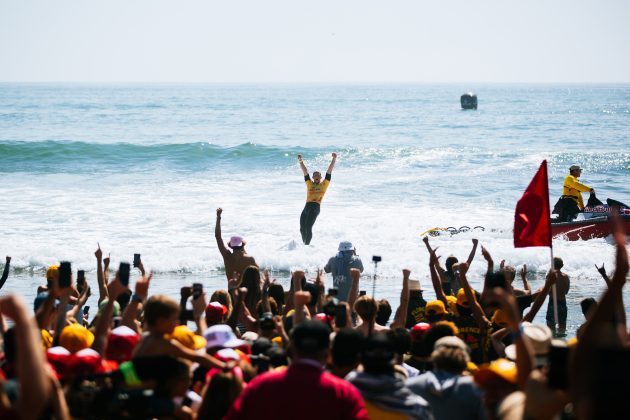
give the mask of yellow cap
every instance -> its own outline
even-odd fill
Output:
[[[49,280],[58,280],[59,271],[59,267],[58,263],[53,265],[49,266],[46,273],[46,278]]]
[[[177,341],[189,349],[194,350],[205,348],[206,344],[205,338],[196,334],[192,331],[185,325],[178,325],[173,331],[170,335],[166,335],[168,339],[173,339]]]
[[[517,384],[517,368],[515,363],[507,359],[501,358],[495,360],[489,364],[482,365],[474,375],[475,381],[483,385],[486,382],[493,377],[498,377],[512,384]]]
[[[59,344],[72,353],[74,353],[80,350],[91,347],[94,340],[94,334],[80,324],[74,323],[63,328],[59,337]]]

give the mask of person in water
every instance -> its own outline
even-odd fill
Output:
[[[312,228],[320,212],[320,205],[323,198],[330,183],[332,171],[337,157],[336,153],[332,153],[332,160],[326,172],[325,179],[321,181],[321,173],[317,171],[313,172],[313,177],[312,181],[300,154],[298,154],[298,161],[302,170],[307,190],[307,194],[306,203],[300,217],[300,228],[302,239],[305,245],[309,245],[312,238]]]
[[[352,282],[349,269],[356,268],[362,273],[364,269],[362,262],[351,242],[343,241],[339,244],[337,255],[329,259],[328,263],[325,265],[324,270],[327,273],[332,273],[334,286],[338,291],[337,298],[341,301],[348,301],[348,299]]]
[[[565,177],[563,187],[562,195],[556,204],[553,211],[554,214],[558,214],[560,221],[570,221],[574,219],[579,212],[583,210],[584,204],[581,193],[586,192],[595,193],[594,189],[586,185],[579,182],[578,179],[581,176],[582,170],[579,165],[572,165],[570,168],[570,174]]]

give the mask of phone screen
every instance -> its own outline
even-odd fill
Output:
[[[193,283],[192,290],[192,295],[193,299],[196,299],[202,294],[203,290],[203,285],[200,283]]]
[[[78,270],[77,275],[77,282],[78,284],[82,284],[85,283],[85,271],[83,270]]]
[[[62,288],[71,287],[71,276],[72,274],[71,263],[65,261],[60,263],[59,270],[59,287]]]
[[[141,255],[139,254],[134,254],[133,265],[134,267],[138,267],[141,261],[140,259]]]
[[[121,262],[119,266],[119,278],[121,282],[124,286],[128,286],[129,284],[130,268],[130,264],[129,263]]]
[[[367,292],[364,290],[360,290],[359,295],[359,296],[363,296],[366,295]]]
[[[328,295],[331,296],[336,297],[338,294],[338,289],[334,288],[329,288],[328,291]]]

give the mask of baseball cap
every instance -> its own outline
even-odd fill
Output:
[[[517,368],[515,363],[509,360],[502,358],[495,360],[489,364],[480,366],[478,371],[474,373],[474,378],[477,383],[483,385],[491,381],[493,377],[498,377],[512,384],[516,384],[517,380]]]
[[[112,316],[115,317],[120,316],[120,305],[118,301],[114,301],[113,306],[113,311]],[[108,303],[108,298],[106,298],[99,304],[98,311],[99,314],[103,312]]]
[[[111,331],[107,344],[106,355],[107,359],[113,360],[120,363],[131,359],[133,351],[140,340],[140,335],[127,326],[119,326]]]
[[[223,321],[223,318],[228,311],[227,307],[219,302],[213,301],[208,304],[205,311],[208,322],[215,323],[219,323]]]
[[[224,324],[219,324],[210,327],[205,331],[203,335],[206,341],[206,349],[210,349],[218,347],[238,347],[246,344],[245,341],[238,339],[230,327]]]
[[[504,311],[501,309],[497,309],[494,313],[492,317],[492,322],[502,327],[506,327],[508,323],[508,318]]]
[[[201,336],[196,334],[192,331],[185,325],[178,325],[173,331],[168,338],[176,340],[187,348],[193,350],[198,350],[203,348],[206,346],[206,342],[205,338]]]
[[[354,249],[353,245],[351,242],[347,241],[343,241],[339,243],[338,251],[349,251]]]
[[[442,315],[446,313],[446,309],[444,304],[443,301],[439,300],[435,300],[428,302],[425,307],[425,315],[428,316],[435,316]]]
[[[575,164],[570,166],[570,171],[579,170],[583,169],[578,165],[575,165]]]
[[[423,322],[419,323],[418,323],[412,327],[411,331],[411,335],[412,341],[416,341],[422,338],[427,331],[431,329],[431,325],[427,323]]]
[[[465,293],[464,288],[462,288],[458,291],[457,296],[457,305],[459,305],[463,307],[468,308],[470,307],[470,303],[469,303]],[[471,288],[473,294],[475,293],[474,289]]]
[[[58,278],[59,266],[58,264],[54,264],[54,265],[49,266],[46,273],[46,278],[49,280],[57,279]]]
[[[241,236],[232,236],[229,241],[228,244],[228,246],[232,248],[244,246],[246,242],[245,241]]]
[[[59,344],[72,353],[75,353],[80,350],[91,347],[94,340],[94,334],[80,324],[74,323],[63,328],[59,337]]]

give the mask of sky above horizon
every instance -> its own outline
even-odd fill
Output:
[[[491,83],[630,83],[630,24],[630,1],[620,0],[495,0],[481,1],[459,0],[430,1],[322,0],[312,2],[281,0],[235,0],[231,1],[173,0],[112,0],[95,2],[79,0],[0,0],[0,82],[249,82],[451,83],[464,82]]]

